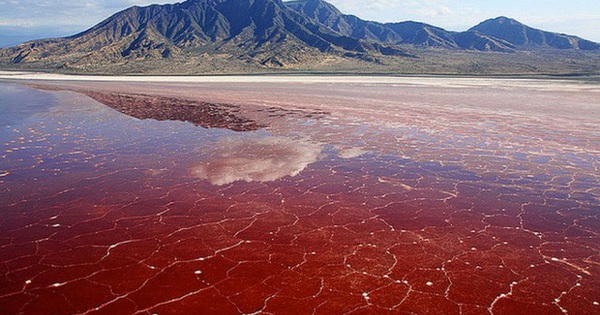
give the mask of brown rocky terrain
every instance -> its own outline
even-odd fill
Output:
[[[76,73],[158,73],[163,74],[232,73],[285,71],[348,72],[512,74],[517,73],[587,74],[600,72],[600,44],[573,36],[537,30],[505,17],[488,20],[464,32],[453,32],[420,22],[379,23],[344,14],[327,2],[320,0],[305,0],[286,2],[279,0],[189,0],[181,3],[140,7],[135,6],[115,14],[92,28],[70,37],[31,41],[11,48],[0,49],[0,68],[53,71]]]

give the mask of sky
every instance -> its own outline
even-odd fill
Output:
[[[570,34],[600,42],[600,0],[416,0],[328,0],[346,14],[353,14],[363,19],[384,22],[396,22],[410,20],[428,23],[453,31],[463,31],[487,19],[502,16],[507,16],[533,27],[550,31]],[[9,46],[32,39],[73,35],[94,25],[113,14],[132,5],[141,5],[173,3],[178,1],[143,0],[0,0],[0,47]]]

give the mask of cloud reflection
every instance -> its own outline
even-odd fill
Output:
[[[369,152],[357,147],[354,147],[350,148],[345,148],[340,150],[338,154],[339,157],[346,159],[350,159],[362,156],[363,155],[369,153]]]
[[[256,182],[264,182],[273,181],[286,176],[296,176],[310,164],[316,162],[322,150],[322,145],[303,140],[298,140],[277,136],[271,136],[262,138],[248,137],[225,138],[218,141],[212,151],[209,159],[193,169],[194,176],[207,180],[214,185],[226,185],[237,181]]]

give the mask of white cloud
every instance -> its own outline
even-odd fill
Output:
[[[425,1],[412,1],[402,2],[406,10],[412,14],[431,18],[445,18],[455,13],[446,5],[446,1],[442,0],[427,0]]]
[[[383,22],[400,21],[400,17],[415,17],[446,17],[453,14],[453,10],[447,4],[448,0],[375,0],[365,3],[363,1],[349,0],[331,0],[330,2],[335,5],[344,12],[347,12],[358,15],[359,17]]]
[[[382,22],[398,22],[410,20],[427,23],[446,28],[450,30],[459,31],[467,29],[482,21],[482,14],[477,7],[463,1],[451,0],[374,0],[365,5],[363,1],[353,0],[330,0],[330,2],[339,8],[342,12],[359,16],[360,18]],[[496,17],[494,16],[488,16],[485,18]]]
[[[0,21],[0,26],[21,27],[31,27],[36,25],[36,23],[34,20],[20,19],[3,19],[1,20]]]

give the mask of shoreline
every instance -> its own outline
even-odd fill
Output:
[[[522,86],[525,82],[528,86],[535,87],[536,83],[543,84],[562,84],[573,85],[586,84],[592,85],[600,84],[600,76],[501,76],[446,75],[364,74],[349,74],[339,73],[335,74],[295,73],[236,74],[196,75],[97,75],[64,74],[20,71],[0,71],[0,82],[46,81],[61,82],[108,82],[155,83],[179,84],[224,83],[251,83],[326,84],[380,84],[403,85],[417,85],[447,87],[485,86],[494,85],[515,85]]]

